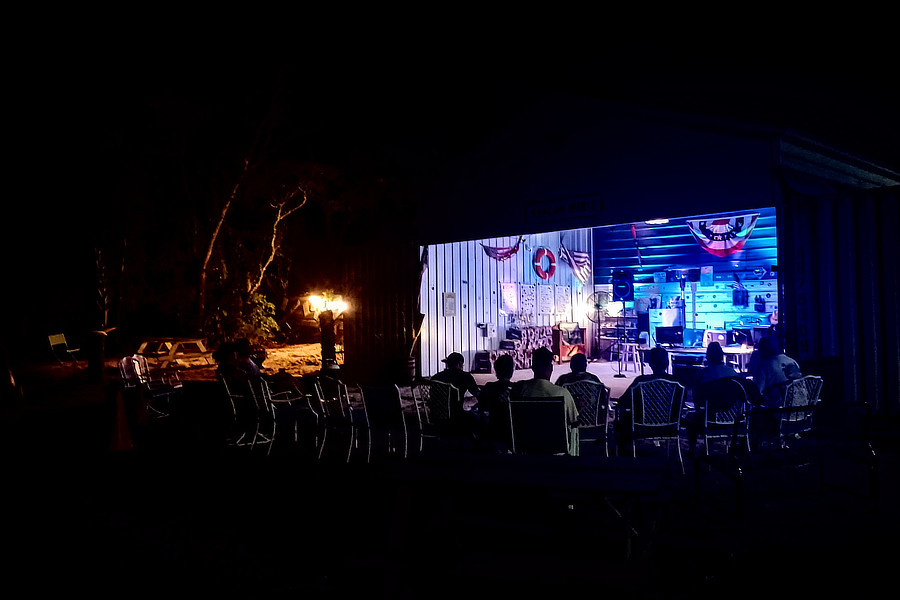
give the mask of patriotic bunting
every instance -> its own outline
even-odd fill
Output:
[[[747,214],[728,218],[721,218],[709,220],[688,220],[687,224],[693,236],[704,250],[718,257],[726,257],[741,250],[749,238],[758,218],[759,214]]]
[[[572,270],[574,275],[584,286],[587,282],[591,272],[590,256],[587,252],[573,251],[569,251],[561,242],[559,251],[560,257]]]
[[[514,246],[508,247],[496,247],[486,246],[482,243],[480,243],[486,254],[490,257],[498,261],[502,262],[509,259],[519,250],[520,244],[523,240],[523,238],[519,238]]]

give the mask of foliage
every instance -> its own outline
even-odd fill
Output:
[[[239,337],[246,337],[253,342],[257,342],[272,339],[277,332],[279,327],[275,317],[275,306],[263,294],[254,293],[247,304],[247,308],[244,312],[244,320]]]
[[[274,305],[262,293],[256,293],[251,295],[249,299],[245,301],[237,294],[230,294],[225,298],[221,298],[210,312],[205,329],[205,334],[212,340],[218,342],[242,338],[247,338],[253,343],[267,342],[273,339],[279,329],[275,316],[276,312]]]

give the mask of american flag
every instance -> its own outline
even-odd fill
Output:
[[[485,246],[482,242],[481,245],[488,256],[496,260],[501,262],[509,259],[516,253],[518,252],[522,238],[518,238],[514,246],[508,247],[499,247]]]
[[[559,253],[561,258],[572,270],[575,276],[584,286],[587,282],[591,272],[590,256],[587,252],[573,251],[569,251],[561,242]]]
[[[758,218],[759,214],[747,214],[728,218],[705,220],[688,220],[687,224],[692,234],[699,244],[708,252],[716,256],[725,257],[740,251],[748,240]]]

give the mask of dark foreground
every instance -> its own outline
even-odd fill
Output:
[[[378,452],[370,464],[359,451],[347,465],[337,452],[317,458],[313,433],[302,430],[299,443],[285,434],[268,457],[227,446],[218,390],[205,383],[188,388],[187,403],[168,420],[129,430],[130,449],[116,433],[114,402],[90,386],[70,387],[4,413],[4,584],[33,594],[79,591],[105,595],[181,594],[320,598],[547,597],[573,593],[618,598],[671,598],[761,594],[772,597],[843,590],[864,594],[893,581],[898,533],[898,453],[893,432],[877,438],[877,480],[871,477],[856,439],[843,438],[826,447],[824,487],[817,466],[788,469],[777,457],[755,457],[745,463],[745,506],[739,516],[733,482],[717,472],[702,471],[695,489],[694,464],[686,460],[687,475],[681,475],[665,457],[646,455],[636,460],[633,472],[622,460],[560,459],[558,466],[514,457],[488,457],[452,445],[401,459]]]

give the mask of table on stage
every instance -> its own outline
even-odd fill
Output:
[[[725,356],[726,363],[733,365],[738,373],[746,373],[750,358],[754,348],[740,345],[721,346]],[[702,347],[677,347],[665,347],[671,357],[685,356],[690,357],[705,356],[706,348]],[[650,348],[643,347],[639,349],[641,368],[641,374],[644,374],[644,363],[647,361]]]

